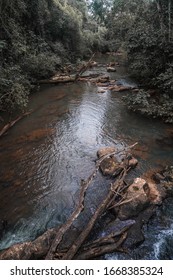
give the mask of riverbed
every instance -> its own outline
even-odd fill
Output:
[[[80,82],[63,85],[41,87],[39,91],[31,96],[28,110],[32,110],[32,114],[23,119],[4,135],[0,140],[0,156],[1,160],[0,179],[0,220],[7,220],[7,228],[1,239],[0,249],[4,249],[16,243],[34,239],[48,229],[63,224],[74,209],[78,197],[81,180],[86,179],[94,169],[97,150],[104,146],[115,146],[120,149],[128,145],[138,142],[133,154],[140,160],[137,167],[132,173],[133,177],[140,176],[147,177],[155,170],[160,169],[167,165],[171,165],[173,157],[173,127],[158,120],[150,119],[127,110],[122,97],[128,92],[112,92],[107,90],[103,93],[98,93],[98,87],[88,82]],[[106,255],[105,259],[173,259],[173,199],[169,198],[160,208],[157,214],[144,229],[146,240],[140,247],[129,254],[114,254]],[[119,62],[116,73],[111,73],[111,78],[125,85],[137,85],[129,77],[124,61],[121,56],[98,55],[96,60],[100,63],[99,67],[93,68],[91,72],[106,73],[105,65],[111,61]],[[81,222],[85,223],[88,218],[94,211],[100,200],[105,194],[109,180],[99,174],[95,182],[89,191],[86,200],[86,210]]]

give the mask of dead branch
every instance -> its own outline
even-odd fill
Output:
[[[3,127],[0,132],[0,136],[4,135],[9,129],[15,125],[15,124],[26,116],[27,116],[31,114],[31,112],[27,112],[25,113],[14,120],[10,122]]]
[[[115,241],[115,239],[114,238],[119,236],[121,235],[129,229],[132,225],[133,224],[128,224],[130,225],[127,225],[118,230],[111,233],[106,236],[102,237],[99,238],[93,241],[88,243],[82,247],[82,251],[85,251],[91,248],[101,246],[107,244],[114,243]]]
[[[53,257],[57,249],[57,248],[61,241],[63,236],[73,223],[76,218],[77,220],[77,218],[84,208],[84,201],[86,190],[88,189],[89,185],[96,175],[97,172],[99,167],[97,167],[87,180],[81,183],[81,188],[82,186],[80,193],[79,200],[78,204],[76,208],[69,219],[68,219],[66,223],[59,228],[55,238],[49,250],[45,259],[53,259]]]
[[[117,242],[116,242],[109,244],[101,246],[95,247],[97,248],[92,248],[78,255],[76,259],[84,260],[87,259],[92,259],[107,253],[111,253],[116,251],[123,243],[125,240],[127,236],[127,233],[124,233]]]
[[[108,205],[110,201],[114,195],[114,193],[119,187],[123,185],[123,181],[125,177],[127,172],[126,168],[125,167],[119,179],[113,184],[112,184],[110,188],[107,196],[102,202],[97,209],[87,225],[80,235],[79,235],[77,240],[75,241],[67,252],[64,256],[63,259],[68,260],[73,258],[77,252],[78,250],[84,242],[93,228],[94,225],[103,212],[106,210]]]
[[[95,53],[93,54],[92,55],[88,62],[84,65],[82,65],[82,66],[77,73],[75,77],[75,81],[86,71],[88,67],[90,67],[92,61],[95,55]]]

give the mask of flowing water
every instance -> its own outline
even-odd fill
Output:
[[[173,142],[173,127],[162,123],[160,120],[152,120],[128,111],[123,101],[122,96],[127,93],[118,93],[107,91],[103,93],[98,93],[98,89],[94,84],[81,82],[76,84],[70,84],[45,87],[31,97],[29,108],[34,112],[19,122],[8,133],[0,139],[0,157],[1,161],[0,178],[0,219],[8,222],[6,232],[1,236],[0,249],[6,248],[13,244],[33,239],[44,232],[48,228],[54,227],[63,224],[73,210],[78,197],[81,180],[87,178],[94,169],[97,150],[102,146],[115,145],[119,148],[138,142],[139,144],[134,153],[139,160],[138,166],[133,172],[133,176],[145,175],[158,168],[163,167],[167,164],[172,164],[173,152],[172,146]],[[173,259],[173,225],[173,199],[169,198],[160,209],[156,216],[144,230],[147,237],[140,250],[134,250],[130,256],[119,254],[105,255],[107,259],[125,258],[158,259]],[[87,210],[81,222],[85,223],[90,213],[94,211],[99,201],[105,194],[108,181],[99,174],[96,181],[88,192],[86,204]],[[121,57],[98,56],[97,60],[103,64],[113,60],[120,61],[120,67],[117,67],[117,72],[110,75],[120,83],[126,85],[135,85],[129,78],[126,69],[122,64]],[[105,72],[105,68],[100,66],[91,71],[100,72]]]

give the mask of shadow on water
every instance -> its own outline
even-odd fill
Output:
[[[65,222],[73,209],[79,193],[79,187],[82,179],[86,179],[90,175],[94,168],[97,151],[101,146],[114,145],[112,137],[118,148],[138,142],[139,144],[135,149],[134,153],[139,160],[139,164],[133,175],[137,176],[145,174],[149,170],[172,163],[173,153],[172,149],[173,139],[172,128],[156,120],[151,120],[128,111],[123,102],[121,93],[113,93],[107,91],[98,95],[96,86],[89,83],[78,83],[65,85],[53,86],[44,88],[31,98],[29,109],[34,110],[32,114],[18,123],[8,134],[0,139],[0,153],[1,159],[0,182],[0,220],[8,220],[8,226],[1,240],[0,249],[6,248],[15,243],[33,239],[48,228],[57,226]],[[89,210],[84,213],[82,222],[88,219],[89,215],[93,213],[98,204],[100,199],[104,196],[108,182],[100,174],[86,198],[86,206]],[[167,241],[160,243],[163,248],[169,247],[170,235],[165,233],[171,229],[172,202],[170,202],[164,215],[169,221],[162,230],[154,223],[150,225],[151,230],[147,232],[148,240],[152,239],[157,249],[157,239],[160,234],[166,237]],[[112,60],[118,59],[120,64],[116,73],[111,73],[111,78],[125,84],[133,84],[121,62],[121,58],[102,56],[97,59],[103,65],[91,71],[105,72],[105,64]],[[153,258],[148,251],[149,245],[146,251],[140,258]],[[135,252],[130,256],[135,258]],[[150,233],[154,229],[154,234]],[[118,255],[113,255],[114,259]],[[145,251],[145,245],[142,250]]]

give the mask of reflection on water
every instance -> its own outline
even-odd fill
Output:
[[[21,121],[5,136],[0,139],[0,155],[1,159],[0,180],[0,219],[8,221],[7,231],[1,240],[0,249],[4,248],[21,241],[33,239],[50,227],[58,226],[64,222],[72,211],[77,197],[81,179],[86,179],[93,170],[97,150],[102,146],[117,144],[118,147],[139,142],[138,146],[135,151],[136,156],[140,157],[138,166],[133,174],[138,176],[153,168],[163,166],[171,163],[173,154],[172,148],[173,140],[169,125],[165,125],[158,121],[152,121],[143,117],[127,111],[122,100],[122,93],[112,93],[108,91],[99,95],[95,86],[89,83],[80,83],[44,88],[31,98],[30,109],[34,110],[31,115]],[[106,181],[99,175],[99,179],[88,194],[87,201],[91,213],[97,205],[99,196],[105,192]],[[112,78],[119,79],[125,83],[132,83],[124,71],[124,67],[120,67],[116,73],[111,74]],[[169,145],[162,144],[166,135]],[[109,58],[102,57],[104,63]],[[100,67],[98,71],[104,71]]]

